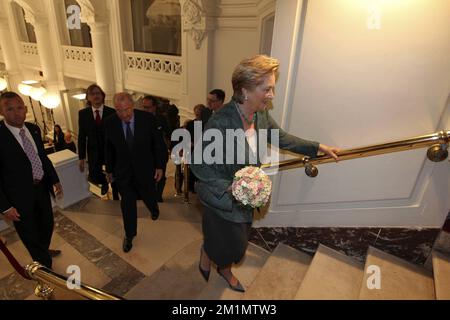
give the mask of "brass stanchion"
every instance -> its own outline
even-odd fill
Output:
[[[190,171],[189,164],[184,163],[184,201],[185,203],[189,203],[189,185]]]

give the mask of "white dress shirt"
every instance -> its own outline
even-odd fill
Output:
[[[4,122],[6,126],[14,136],[23,149],[24,148],[23,145],[22,139],[20,136],[20,130],[23,128],[27,137],[31,142],[36,152],[38,153],[37,147],[35,143],[34,139],[28,129],[25,125],[21,128],[13,127],[6,123],[6,121]]]
[[[96,119],[96,112],[98,109],[101,120],[102,118],[103,120],[103,115],[104,105],[103,105],[98,108],[91,107],[92,109],[94,120]]]

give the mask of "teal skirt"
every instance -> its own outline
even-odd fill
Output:
[[[248,240],[250,235],[251,223],[246,222],[238,223],[223,219],[207,206],[203,205],[203,214],[202,225],[204,240],[204,249],[209,257],[217,266],[222,268],[241,261],[245,254],[248,244]]]

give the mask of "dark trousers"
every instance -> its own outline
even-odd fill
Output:
[[[99,185],[108,185],[106,178],[106,176],[103,170],[103,164],[93,163],[89,163],[88,168],[88,180],[94,184]],[[119,192],[115,182],[114,181],[111,185],[113,197],[113,200],[119,200]]]
[[[21,216],[21,221],[14,223],[17,233],[33,259],[34,260],[51,269],[52,265],[52,260],[48,251],[52,236],[54,223],[50,195],[43,182],[42,182],[34,186],[34,203],[27,206],[27,208],[16,208]]]
[[[156,183],[156,196],[158,201],[161,201],[166,182],[166,164],[165,164],[162,170],[163,170],[163,175],[160,181]]]
[[[92,161],[88,163],[88,179],[93,183],[102,185],[107,183],[105,173],[104,175],[103,168],[103,164],[101,163]]]
[[[121,207],[123,219],[124,224],[125,234],[127,238],[134,238],[137,234],[137,200],[142,199],[144,203],[151,213],[152,212],[158,209],[158,205],[155,196],[156,193],[153,187],[141,188],[131,183],[129,184],[119,184],[119,190],[121,197]]]

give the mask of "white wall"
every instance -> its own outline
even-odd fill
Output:
[[[386,142],[434,132],[439,128],[439,122],[449,124],[450,62],[450,2],[445,0],[428,1],[412,0],[395,1],[325,0],[303,1],[287,0],[277,2],[273,55],[280,57],[283,65],[274,115],[291,133],[328,144],[348,148]],[[319,176],[314,179],[306,177],[302,170],[291,170],[278,175],[275,181],[275,193],[272,200],[271,213],[259,225],[320,226],[440,226],[450,208],[450,166],[448,161],[436,164],[425,159],[426,149],[418,150],[319,166]],[[381,29],[368,29],[367,24],[370,4],[379,4]]]
[[[211,87],[210,90],[217,88],[223,89],[226,93],[226,102],[230,99],[233,94],[231,80],[232,74],[237,64],[243,59],[257,54],[259,49],[259,38],[255,30],[239,29],[237,26],[236,29],[220,29],[215,32],[213,63]],[[205,97],[205,101],[200,103],[206,103],[206,94]]]
[[[223,89],[226,93],[226,102],[230,99],[233,93],[232,88],[231,79],[234,69],[239,62],[244,59],[260,53],[261,41],[261,26],[263,18],[275,10],[275,1],[271,0],[222,0],[219,5],[216,30],[214,34],[213,49],[213,59],[211,67],[211,75],[210,90],[217,88]]]

